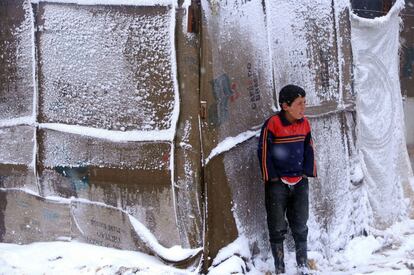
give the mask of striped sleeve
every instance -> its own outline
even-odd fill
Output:
[[[306,136],[304,147],[305,145],[304,156],[304,174],[309,177],[317,177],[317,170],[315,156],[315,152],[314,145],[311,132],[311,128],[309,123],[306,119],[306,123],[308,124],[308,128],[309,130]]]

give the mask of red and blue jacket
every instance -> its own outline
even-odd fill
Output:
[[[258,154],[262,175],[265,182],[275,178],[290,177],[300,177],[304,175],[311,177],[317,177],[313,144],[310,124],[307,118],[305,117],[291,124],[285,117],[283,110],[266,120],[261,130],[258,150]]]

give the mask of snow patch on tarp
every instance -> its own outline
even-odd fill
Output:
[[[0,120],[0,127],[9,127],[23,125],[33,125],[35,122],[35,120],[34,116],[27,116],[25,117],[19,117],[7,119]]]
[[[131,7],[127,8],[119,6],[79,6],[48,3],[40,6],[34,16],[42,18],[42,24],[37,27],[38,40],[36,45],[39,51],[38,61],[43,65],[39,68],[39,116],[40,122],[61,123],[71,125],[80,125],[102,129],[122,131],[129,130],[175,130],[179,109],[178,87],[176,77],[175,38],[175,9],[170,7]]]
[[[61,132],[74,134],[102,139],[104,139],[115,142],[136,141],[171,141],[174,139],[175,129],[173,128],[165,130],[147,131],[136,130],[124,131],[110,130],[77,125],[73,125],[58,123],[35,123],[34,117],[21,117],[3,120],[0,120],[0,128],[18,126],[20,125],[37,126],[41,129],[47,129]]]
[[[399,34],[401,19],[398,14],[404,6],[404,0],[398,0],[387,15],[374,19],[365,19],[352,14],[351,19],[351,27],[352,47],[354,55],[355,73],[355,88],[357,96],[356,104],[357,122],[357,139],[356,143],[358,148],[367,191],[374,215],[373,228],[386,228],[401,218],[406,217],[408,207],[405,197],[412,196],[412,189],[407,191],[408,179],[412,174],[412,169],[410,165],[406,147],[404,117],[399,78],[399,62],[398,58],[399,40]]]
[[[195,255],[200,252],[203,248],[193,249],[184,249],[180,246],[174,246],[170,248],[166,248],[159,244],[159,243],[151,232],[141,223],[137,219],[130,215],[128,215],[131,223],[136,231],[147,245],[155,251],[157,252],[158,256],[165,260],[175,262],[183,261]]]
[[[222,153],[230,150],[239,144],[253,137],[258,135],[260,131],[246,131],[234,137],[228,137],[226,138],[221,142],[212,150],[210,154],[205,160],[205,164],[206,164],[213,158],[218,155]]]
[[[15,127],[10,127],[0,128],[0,163],[3,164],[27,165],[33,168],[33,137],[35,132],[33,128],[28,126],[19,126]],[[7,186],[5,182],[10,181],[19,181],[15,179],[13,180],[9,177],[7,177],[5,172],[3,171],[1,176],[5,176],[0,180],[2,187]]]
[[[52,3],[78,4],[79,5],[119,5],[140,6],[155,6],[157,5],[162,6],[171,5],[176,1],[170,0],[32,0],[31,3],[47,2]]]
[[[68,133],[108,140],[115,142],[136,141],[172,141],[174,136],[174,129],[153,131],[142,131],[138,130],[124,131],[108,130],[76,125],[70,125],[55,123],[43,123],[39,124],[39,128],[44,129],[48,129]]]

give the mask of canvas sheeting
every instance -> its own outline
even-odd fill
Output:
[[[408,212],[413,215],[412,201],[408,204],[404,197],[412,198],[412,189],[408,179],[413,176],[412,170],[407,151],[405,136],[404,118],[399,77],[399,62],[398,58],[399,42],[399,34],[401,19],[398,14],[404,5],[404,1],[397,1],[385,17],[372,20],[361,18],[355,15],[351,16],[352,42],[354,56],[355,72],[355,88],[357,96],[357,144],[358,152],[364,174],[367,191],[370,201],[375,226],[379,228],[386,228],[398,220],[400,215],[404,215]]]
[[[394,189],[371,179],[373,168],[364,158],[364,135],[361,115],[366,113],[361,104],[364,93],[358,93],[365,81],[353,82],[353,66],[370,60],[358,59],[358,43],[365,38],[355,40],[349,17],[348,1],[303,0],[293,3],[282,1],[183,1],[167,3],[154,1],[146,6],[108,5],[86,5],[81,4],[3,0],[0,4],[0,48],[4,54],[0,56],[0,129],[1,241],[24,243],[43,240],[72,239],[116,248],[137,250],[156,255],[170,264],[197,271],[202,258],[206,270],[220,249],[242,237],[255,259],[265,260],[270,257],[264,206],[264,187],[261,179],[256,155],[257,135],[264,120],[278,109],[277,95],[280,88],[290,82],[303,86],[307,92],[308,108],[307,115],[311,121],[317,154],[318,178],[311,181],[311,205],[309,247],[329,257],[331,251],[341,249],[354,236],[388,225],[401,217],[399,213],[383,210],[375,200],[389,200],[402,206],[404,198],[412,199],[411,188],[403,178],[394,178]],[[387,60],[381,47],[375,49],[386,67],[397,67],[397,43],[393,46]],[[398,15],[396,11],[391,20],[382,22],[391,29],[385,37],[398,37]],[[393,107],[399,116],[398,77],[392,72]],[[389,144],[404,153],[403,142],[400,136],[403,125],[399,124],[396,138]],[[181,246],[179,257],[171,258],[167,247]],[[375,114],[389,118],[385,112]],[[19,220],[9,219],[18,214]]]
[[[402,93],[405,97],[406,96],[413,98],[414,96],[414,56],[414,37],[412,34],[412,28],[414,25],[414,0],[406,0],[404,9],[401,13],[401,17],[403,21],[403,29],[401,30],[400,61],[400,77]]]

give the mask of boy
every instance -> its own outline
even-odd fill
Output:
[[[282,88],[279,94],[279,104],[282,110],[269,118],[263,125],[260,136],[258,152],[262,175],[265,182],[265,201],[271,249],[274,259],[276,274],[285,273],[283,242],[287,231],[286,216],[295,242],[296,258],[298,268],[301,274],[307,274],[307,239],[308,229],[306,224],[308,219],[308,196],[309,190],[307,177],[316,177],[316,170],[310,124],[304,115],[306,92],[301,88],[294,85],[289,85]]]

